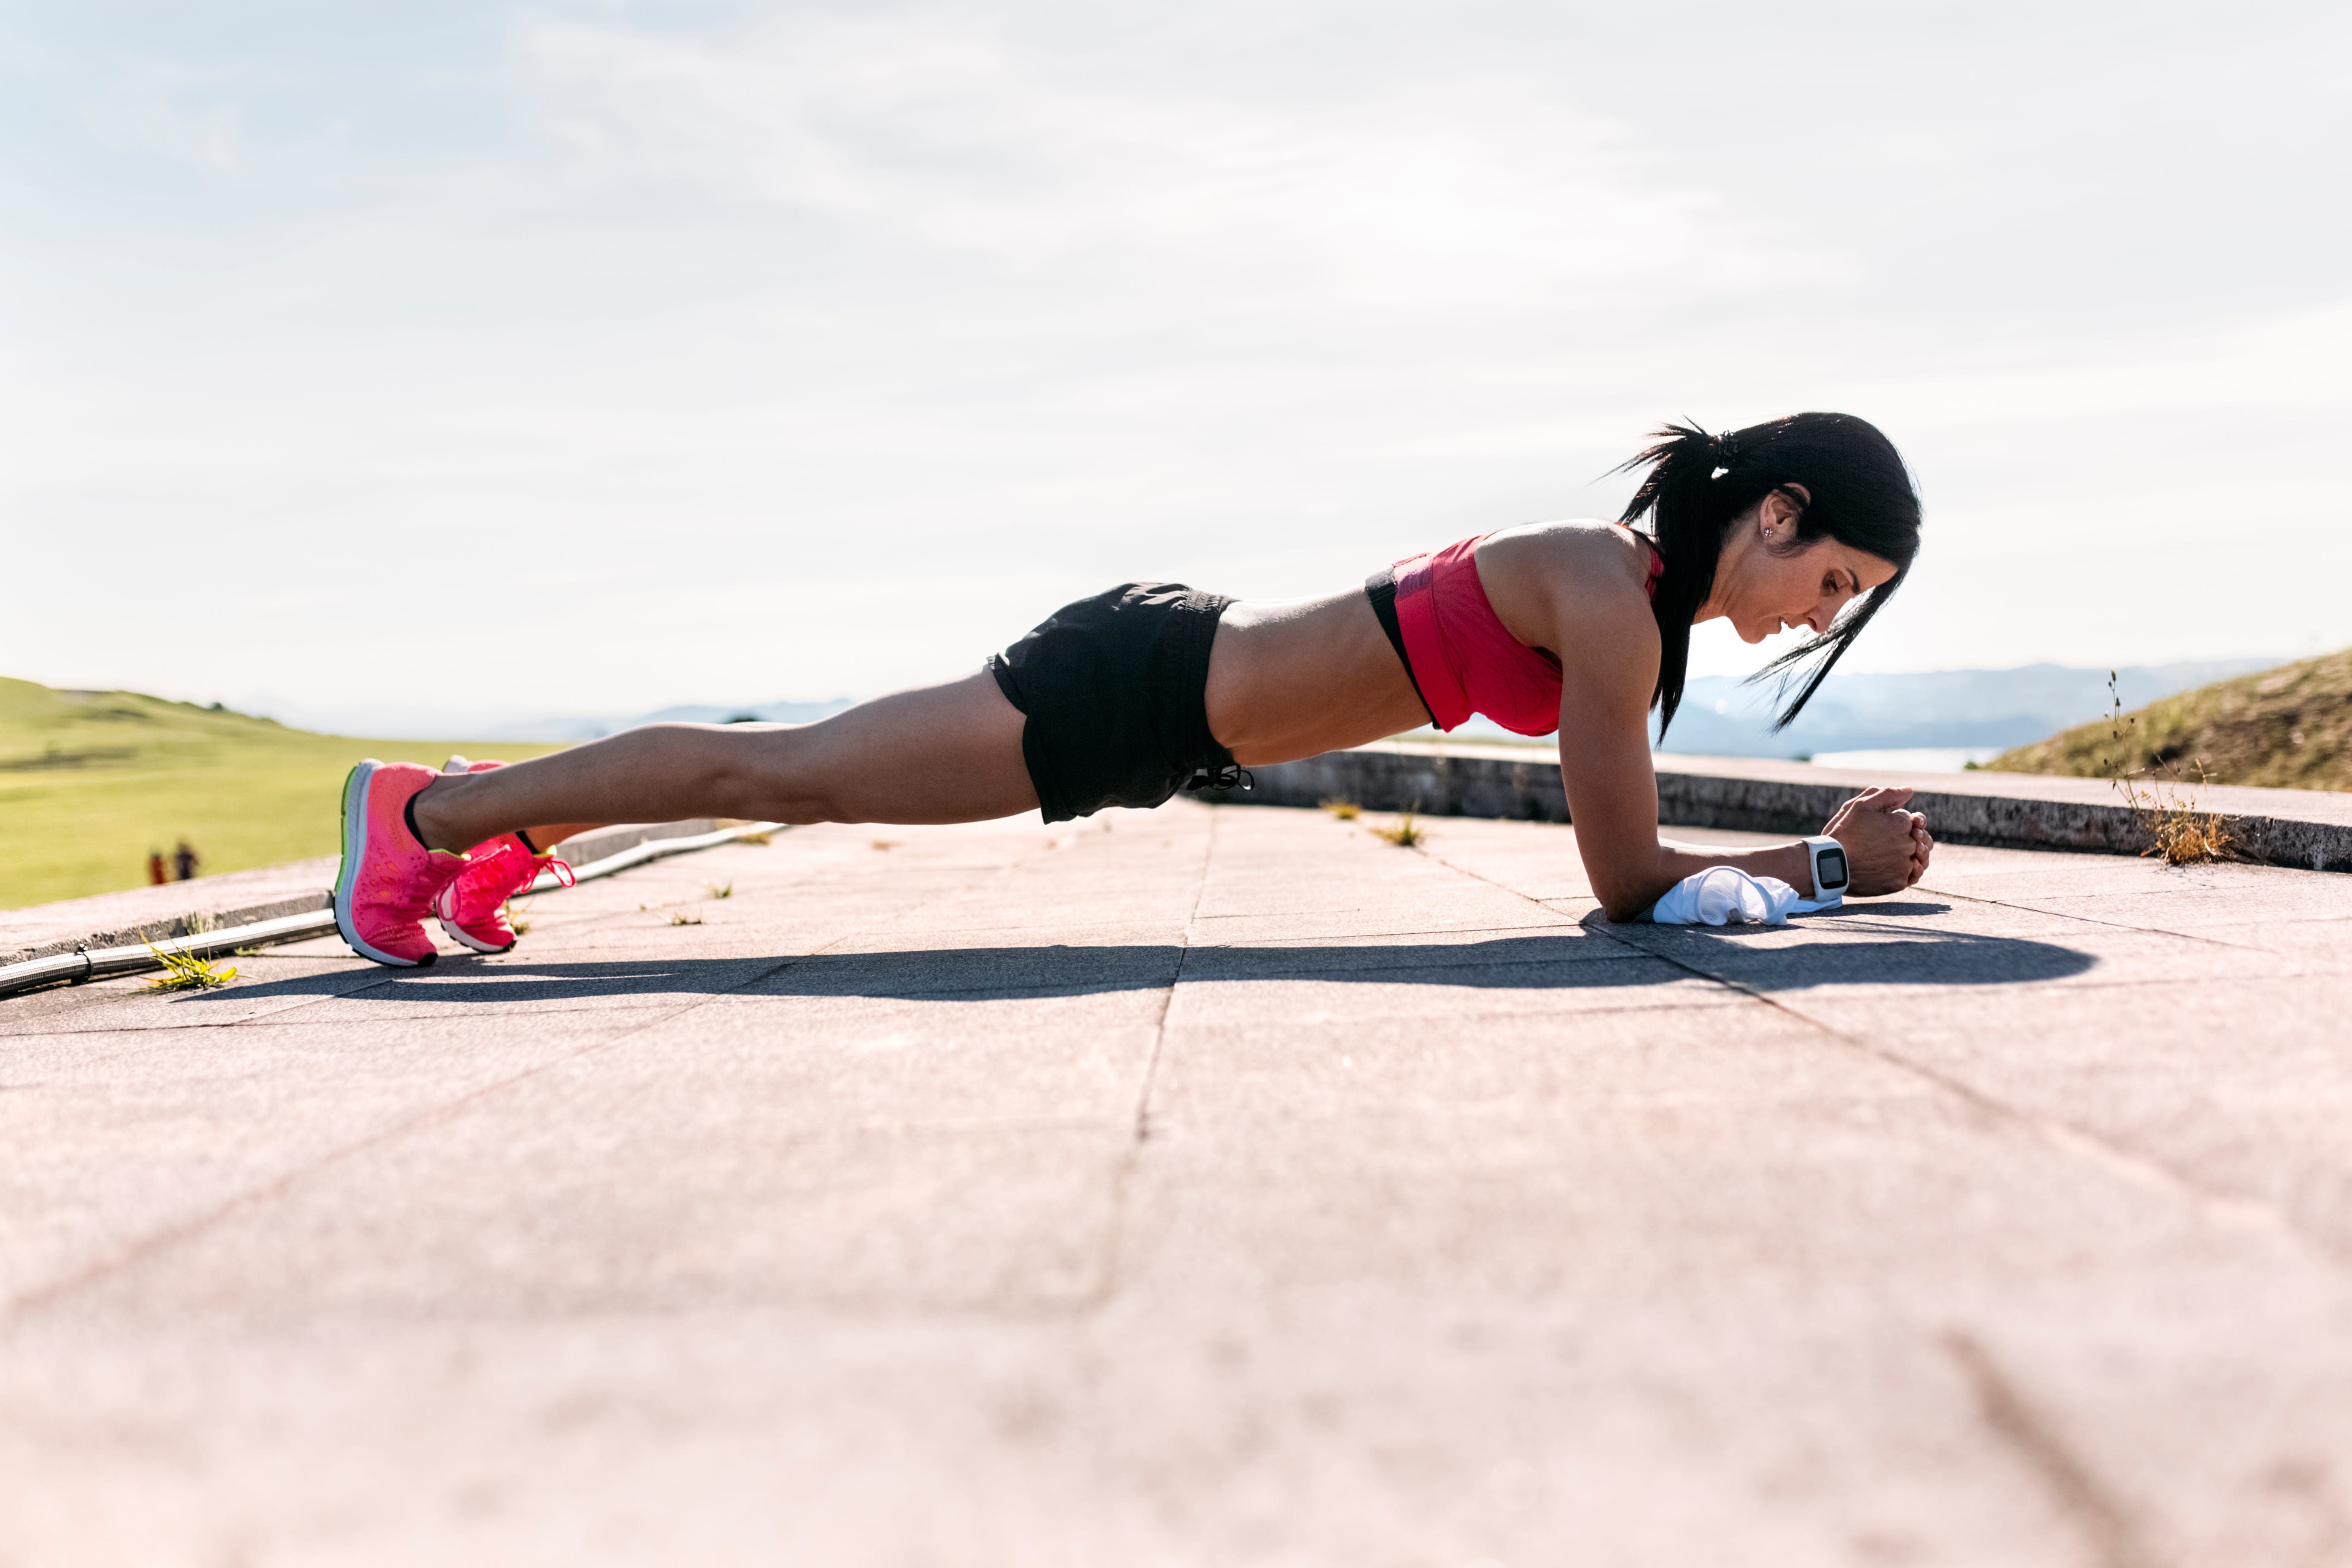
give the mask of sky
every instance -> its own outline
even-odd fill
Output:
[[[1805,407],[1859,413],[1889,433],[1916,473],[1927,520],[1920,566],[1848,662],[1875,671],[2304,655],[2352,643],[2352,505],[2342,476],[2352,415],[2350,9],[2306,4],[757,4],[0,0],[0,513],[8,541],[0,672],[65,687],[131,687],[362,733],[492,732],[499,718],[867,694],[963,673],[1065,601],[1131,578],[1179,579],[1248,598],[1328,593],[1401,556],[1518,521],[1616,514],[1631,481],[1605,476],[1666,417],[1723,429]],[[1744,673],[1769,656],[1711,627],[1694,640],[1694,673]]]

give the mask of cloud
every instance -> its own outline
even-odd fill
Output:
[[[1393,92],[1296,94],[1294,78],[1218,80],[1211,72],[1150,71],[1141,61],[1057,55],[954,13],[877,16],[793,16],[717,36],[667,35],[568,21],[541,20],[520,36],[547,121],[573,150],[582,178],[638,177],[689,184],[727,204],[768,205],[1014,271],[1036,269],[1148,286],[1173,279],[1285,300],[1313,297],[1352,307],[1490,316],[1673,289],[1731,291],[1835,274],[1844,263],[1743,229],[1706,189],[1646,175],[1629,135],[1539,83],[1482,72],[1418,79]]]
[[[251,155],[243,107],[236,94],[240,73],[184,66],[164,61],[140,61],[124,65],[101,89],[86,99],[82,114],[95,137],[116,149],[145,152],[205,174],[233,178],[246,171]]]

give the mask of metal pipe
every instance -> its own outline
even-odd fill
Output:
[[[240,949],[289,943],[336,931],[333,910],[329,907],[236,927],[142,943],[57,954],[0,967],[0,997],[58,983],[68,984],[164,967],[159,954],[179,954],[205,960]],[[572,869],[574,882],[599,879],[662,858],[712,847],[750,836],[783,830],[786,824],[754,823],[690,837],[647,840]],[[537,895],[566,885],[551,872],[542,874],[526,891]]]

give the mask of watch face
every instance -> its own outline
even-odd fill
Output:
[[[1841,889],[1848,883],[1850,877],[1845,852],[1840,847],[1824,847],[1818,852],[1815,861],[1817,885],[1824,890]]]

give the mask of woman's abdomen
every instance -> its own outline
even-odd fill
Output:
[[[1244,766],[1285,761],[1351,746],[1421,727],[1428,721],[1421,701],[1361,588],[1324,598],[1289,602],[1235,602],[1223,613],[1213,646],[1206,693],[1210,730]]]

